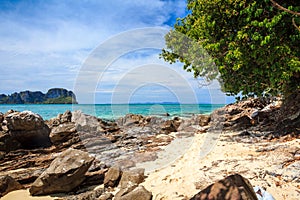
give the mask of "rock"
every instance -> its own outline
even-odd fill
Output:
[[[0,114],[0,127],[1,125],[4,120],[4,115],[1,111]]]
[[[10,114],[6,116],[5,120],[7,121],[7,126],[10,132],[11,136],[19,142],[21,143],[24,148],[47,147],[51,146],[51,142],[49,136],[50,131],[49,127],[45,124],[41,116],[37,114],[33,113],[29,111],[24,111],[22,112],[15,112]]]
[[[175,124],[173,120],[168,120],[164,122],[161,126],[161,133],[168,134],[172,132],[177,132],[177,128],[178,128],[177,124]]]
[[[104,132],[104,131],[100,125],[98,118],[97,118],[93,116],[87,115],[85,114],[80,111],[74,111],[72,114],[72,123],[73,121],[76,125],[76,129],[77,131],[88,132]]]
[[[117,120],[117,124],[120,126],[127,126],[138,125],[142,123],[144,119],[145,118],[141,115],[135,114],[126,114],[126,116],[121,118]]]
[[[57,193],[62,192],[68,192],[78,186],[84,181],[85,177],[84,175],[87,171],[93,162],[94,158],[90,156],[87,152],[82,151],[73,149],[68,149],[60,154],[59,156],[55,158],[48,168],[37,178],[30,188],[30,195],[41,195]]]
[[[282,174],[283,181],[284,180],[288,182],[292,182],[291,181],[295,182],[300,183],[300,176],[299,178],[300,170],[300,161],[297,161],[287,166],[284,170]]]
[[[217,200],[221,199],[244,200],[257,200],[257,197],[249,181],[245,178],[238,174],[234,174],[236,175],[231,175],[213,184],[212,184],[201,191],[189,200],[199,200],[206,199]]]
[[[72,138],[72,135],[77,132],[76,130],[75,123],[69,122],[68,123],[60,124],[59,126],[53,127],[50,133],[50,139],[53,144],[61,144],[61,143],[66,141]]]
[[[119,186],[122,188],[124,188],[128,186],[129,185],[137,185],[143,182],[145,177],[144,178],[144,173],[145,169],[141,168],[142,169],[138,169],[123,171],[121,179],[119,183]]]
[[[117,186],[121,177],[122,173],[120,168],[118,167],[111,167],[105,175],[104,181],[104,185],[107,187],[113,187]]]
[[[251,126],[251,120],[247,115],[243,115],[241,116],[237,116],[233,118],[230,122],[232,124],[232,128],[234,128],[236,130],[242,130]]]
[[[198,121],[200,126],[207,126],[209,123],[211,119],[209,115],[197,115],[197,121]]]
[[[17,140],[13,139],[13,138],[9,133],[5,133],[0,131],[0,151],[2,151],[8,153],[8,152],[16,150],[22,147],[21,142],[20,144]]]
[[[97,189],[90,191],[81,192],[81,193],[70,196],[63,198],[63,200],[98,200],[102,195],[104,191],[104,190],[100,188],[98,189]]]
[[[99,200],[112,200],[113,196],[113,194],[109,193],[105,193],[101,195],[98,199]]]
[[[60,122],[63,123],[71,122],[72,116],[72,114],[70,110],[67,110],[65,113],[60,116]]]
[[[142,186],[139,186],[130,192],[118,198],[115,198],[115,200],[151,200],[152,198],[152,193],[148,191]]]
[[[115,198],[113,199],[117,199],[116,200],[121,198],[123,196],[134,190],[134,189],[138,187],[138,185],[133,184],[129,184],[129,185],[123,188],[119,188],[121,189],[115,194]]]
[[[7,126],[9,130],[14,131],[26,130],[28,131],[38,129],[40,129],[44,127],[44,122],[41,116],[30,111],[25,111],[21,112],[14,112],[8,115],[5,119],[7,122]]]
[[[18,182],[16,180],[9,176],[3,176],[1,177],[0,178],[0,197],[1,197],[10,192],[16,190],[23,189],[23,186]]]

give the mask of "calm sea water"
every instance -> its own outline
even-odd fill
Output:
[[[18,111],[22,111],[29,110],[40,115],[45,119],[49,119],[57,116],[58,114],[63,113],[67,110],[75,111],[76,110],[80,110],[85,113],[91,115],[96,116],[100,118],[107,119],[116,119],[130,113],[146,115],[165,116],[166,113],[170,114],[170,117],[176,116],[187,117],[193,114],[209,114],[214,110],[218,108],[223,107],[225,105],[199,104],[128,104],[112,104],[95,104],[97,105],[83,104],[70,105],[62,104],[20,104],[8,105],[2,104],[0,107],[0,112],[4,113],[11,109]]]

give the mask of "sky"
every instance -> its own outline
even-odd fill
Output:
[[[233,98],[225,97],[216,81],[208,86],[200,87],[202,80],[193,78],[193,74],[185,72],[181,63],[170,65],[158,57],[164,45],[164,34],[171,29],[178,17],[184,17],[187,13],[185,0],[51,0],[0,0],[0,7],[0,93],[7,94],[26,90],[47,92],[50,88],[64,88],[75,91],[79,103],[122,103],[169,102],[192,103],[227,103],[232,102]]]

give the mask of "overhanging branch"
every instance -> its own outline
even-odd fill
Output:
[[[300,16],[300,12],[298,12],[292,11],[282,6],[273,0],[270,0],[276,8],[280,9],[281,10],[289,13],[293,15]],[[300,28],[296,23],[294,18],[292,18],[292,22],[294,27],[299,31],[300,31]]]
[[[273,0],[269,0],[273,3],[273,5],[279,9],[287,12],[294,15],[300,16],[300,12],[298,12],[292,11],[282,6]]]

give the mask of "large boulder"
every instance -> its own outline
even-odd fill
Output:
[[[5,117],[6,125],[12,137],[22,144],[23,147],[25,148],[46,147],[51,146],[51,142],[49,137],[50,131],[49,127],[45,124],[43,119],[41,116],[30,111],[25,111],[21,112],[14,112],[10,114],[9,114]]]
[[[94,158],[90,156],[87,152],[82,151],[73,149],[68,149],[60,154],[50,165],[49,168],[44,171],[35,181],[32,185],[30,189],[30,195],[41,195],[57,193],[62,192],[68,192],[80,185],[85,179],[85,174],[91,165],[94,160]]]
[[[16,190],[23,189],[23,186],[21,184],[11,177],[7,175],[5,176],[0,177],[0,197],[1,197],[10,192]]]
[[[238,174],[234,174],[236,175],[231,175],[213,184],[212,184],[200,192],[190,199],[191,200],[200,200],[204,199],[217,200],[221,199],[228,200],[258,200],[254,190],[252,186],[249,181],[245,178]]]

